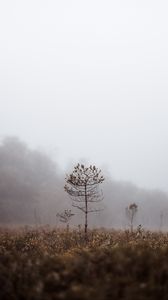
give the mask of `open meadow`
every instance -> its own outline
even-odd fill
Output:
[[[149,299],[153,300],[158,299],[167,300],[168,294],[168,233],[154,232],[147,231],[142,233],[134,232],[109,230],[89,230],[88,241],[86,242],[82,231],[69,231],[47,227],[37,228],[27,228],[9,229],[0,228],[0,299],[7,300],[18,300],[23,299],[27,300],[46,299],[96,299],[101,300],[105,299],[144,300]]]

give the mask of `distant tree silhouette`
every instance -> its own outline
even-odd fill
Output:
[[[104,177],[101,174],[101,170],[99,170],[94,166],[90,165],[89,167],[86,167],[82,164],[78,164],[74,168],[73,172],[69,175],[66,176],[66,183],[64,188],[66,192],[70,195],[73,201],[72,206],[77,208],[83,212],[85,216],[85,237],[87,240],[88,224],[88,213],[97,212],[101,210],[103,210],[99,208],[96,208],[92,207],[92,205],[99,202],[103,200],[103,195],[101,191],[99,189],[99,184],[100,184],[104,181]]]
[[[67,231],[69,228],[69,223],[71,219],[74,215],[70,209],[66,209],[66,210],[63,211],[65,212],[58,213],[57,212],[56,217],[58,217],[60,222],[68,224],[67,225]]]
[[[138,210],[138,205],[134,203],[132,204],[131,204],[127,207],[126,208],[126,216],[129,222],[130,228],[132,233],[133,231],[133,226],[134,220]]]
[[[45,207],[46,197],[49,208],[50,199],[55,199],[55,195],[52,195],[55,191],[56,182],[58,182],[55,164],[46,154],[29,148],[26,144],[15,137],[5,137],[0,144],[0,217],[1,223],[8,223],[17,224],[21,223],[25,224],[34,223],[39,224],[40,212],[40,208]]]

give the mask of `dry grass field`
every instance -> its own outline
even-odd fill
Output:
[[[76,299],[80,300],[91,299],[103,300],[107,299],[142,300],[168,299],[168,233],[154,232],[147,231],[142,234],[135,232],[109,230],[90,230],[87,243],[84,238],[82,231],[68,231],[61,229],[55,229],[47,227],[40,228],[0,229],[0,299],[7,300],[37,300]]]

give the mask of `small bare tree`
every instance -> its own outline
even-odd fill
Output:
[[[97,208],[95,209],[92,205],[99,202],[103,200],[103,196],[102,191],[100,192],[99,188],[99,184],[100,184],[104,181],[104,177],[101,174],[101,170],[99,170],[94,166],[90,165],[89,167],[86,167],[82,164],[78,164],[74,168],[73,172],[69,175],[66,176],[66,178],[65,191],[71,196],[73,203],[72,201],[72,206],[77,208],[82,211],[85,215],[85,237],[87,240],[88,222],[88,213],[101,211],[103,209]]]
[[[126,216],[129,222],[129,225],[131,229],[131,232],[133,232],[133,226],[134,220],[138,210],[138,205],[134,203],[132,204],[131,204],[127,207],[126,208]]]
[[[68,224],[67,225],[67,231],[69,228],[69,223],[72,217],[73,216],[75,215],[71,212],[70,208],[69,210],[63,210],[65,211],[61,213],[57,213],[56,216],[57,217],[58,217],[60,222]]]

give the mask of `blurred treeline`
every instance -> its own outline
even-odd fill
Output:
[[[72,209],[75,215],[71,221],[72,226],[82,225],[82,216],[78,210],[74,211],[71,206],[71,200],[64,191],[65,175],[59,168],[56,162],[44,152],[30,149],[26,144],[15,137],[5,137],[0,145],[0,221],[1,225],[21,225],[19,224],[42,225],[46,224],[55,225],[60,225],[56,215],[65,209]],[[99,227],[110,227],[127,228],[128,225],[125,213],[125,208],[131,203],[136,203],[138,206],[138,213],[135,222],[135,226],[141,223],[144,228],[157,229],[168,229],[168,195],[162,191],[154,190],[148,190],[137,187],[131,183],[127,182],[118,182],[112,179],[106,170],[101,170],[106,179],[102,187],[104,196],[104,200],[102,204],[105,209],[101,212],[89,215],[89,225]]]

